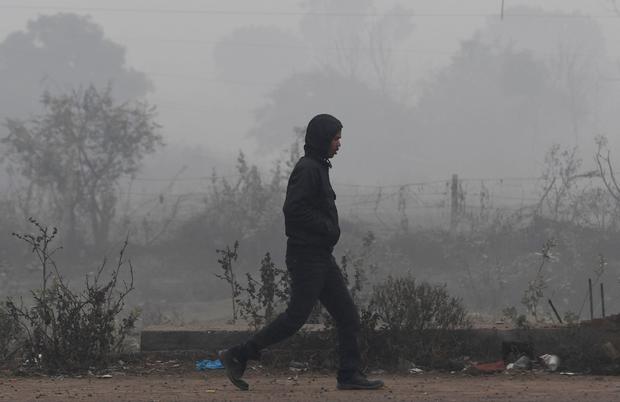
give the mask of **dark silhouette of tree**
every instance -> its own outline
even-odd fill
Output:
[[[22,207],[25,215],[52,212],[54,218],[62,223],[61,229],[67,233],[67,242],[73,242],[90,238],[96,247],[106,247],[117,203],[117,185],[120,179],[138,172],[143,156],[152,152],[162,144],[154,109],[145,103],[115,103],[108,88],[99,91],[92,85],[85,89],[55,96],[47,93],[42,97],[43,114],[26,120],[7,120],[8,136],[2,139],[10,167],[24,179],[27,190]]]
[[[616,125],[617,119],[608,112],[607,101],[612,95],[601,79],[610,68],[600,28],[596,21],[583,15],[552,13],[536,8],[520,6],[507,9],[503,21],[493,17],[469,40],[462,43],[461,48],[448,65],[427,81],[416,106],[416,129],[424,133],[420,145],[436,153],[440,151],[452,166],[457,166],[461,174],[488,177],[488,167],[493,165],[493,175],[537,175],[542,167],[545,152],[555,143],[571,148],[577,146],[581,152],[591,147],[591,137]],[[442,169],[439,164],[432,169]]]
[[[433,155],[441,154],[442,158],[433,160],[428,167],[447,176],[450,172],[445,170],[445,166],[457,166],[461,174],[484,177],[489,175],[488,167],[493,166],[493,176],[537,174],[536,160],[541,160],[547,148],[554,143],[572,142],[571,129],[571,117],[566,109],[562,106],[563,92],[555,86],[543,62],[535,58],[532,52],[511,47],[488,45],[476,38],[463,43],[459,52],[448,65],[427,82],[416,106],[416,130],[422,133],[419,145]]]
[[[11,33],[0,45],[0,119],[18,117],[23,118],[40,111],[40,95],[45,91],[54,94],[65,93],[79,87],[85,87],[91,84],[100,87],[111,85],[113,94],[116,99],[127,100],[143,96],[151,87],[151,83],[143,73],[134,70],[126,65],[124,47],[107,39],[101,27],[92,21],[89,17],[72,14],[57,14],[38,17],[28,22],[26,30]]]
[[[521,15],[517,18],[506,18],[500,21],[490,19],[488,24],[479,33],[481,41],[487,44],[494,44],[499,47],[511,46],[515,51],[529,51],[533,58],[543,63],[548,77],[548,81],[562,96],[557,100],[570,120],[570,132],[573,136],[572,141],[579,142],[582,135],[591,135],[589,126],[591,115],[599,106],[596,102],[603,102],[605,88],[600,82],[602,76],[612,74],[612,64],[607,55],[604,37],[600,27],[596,20],[577,13],[549,12],[537,7],[521,6],[506,8],[506,14]]]

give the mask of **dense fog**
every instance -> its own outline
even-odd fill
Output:
[[[612,0],[499,1],[279,0],[196,1],[91,1],[0,3],[0,229],[0,297],[24,295],[39,282],[40,272],[31,254],[11,233],[32,231],[28,216],[59,229],[57,258],[67,278],[79,285],[107,255],[113,261],[126,237],[137,283],[130,304],[142,307],[144,325],[167,323],[182,324],[226,318],[229,294],[219,278],[218,251],[239,241],[238,278],[258,271],[262,257],[269,251],[277,266],[284,267],[285,240],[281,207],[290,167],[302,153],[305,124],[317,113],[331,113],[343,122],[342,145],[330,172],[344,231],[335,256],[362,270],[367,290],[390,275],[407,275],[447,286],[472,312],[497,317],[505,307],[529,308],[523,294],[533,287],[543,246],[553,239],[553,252],[544,265],[544,298],[552,298],[562,312],[582,313],[587,277],[608,284],[608,312],[618,308],[620,217],[620,61],[620,5]]]

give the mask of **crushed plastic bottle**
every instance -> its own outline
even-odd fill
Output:
[[[557,369],[560,364],[560,360],[558,356],[556,355],[545,354],[540,356],[540,358],[547,369],[552,372],[557,370]]]
[[[532,364],[530,358],[527,356],[521,356],[520,358],[516,360],[513,364],[513,368],[516,369],[524,370],[528,370],[531,368]]]

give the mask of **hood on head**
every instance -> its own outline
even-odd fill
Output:
[[[305,142],[304,149],[307,156],[311,155],[323,159],[327,159],[330,145],[332,140],[338,131],[342,129],[342,123],[336,118],[328,114],[319,114],[311,119],[306,129]]]

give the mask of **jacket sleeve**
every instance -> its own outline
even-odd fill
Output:
[[[287,189],[286,199],[284,205],[284,213],[287,220],[291,223],[297,226],[302,227],[311,232],[319,234],[329,235],[331,231],[330,225],[326,216],[311,202],[319,197],[320,181],[320,174],[316,169],[296,167],[291,174]]]

